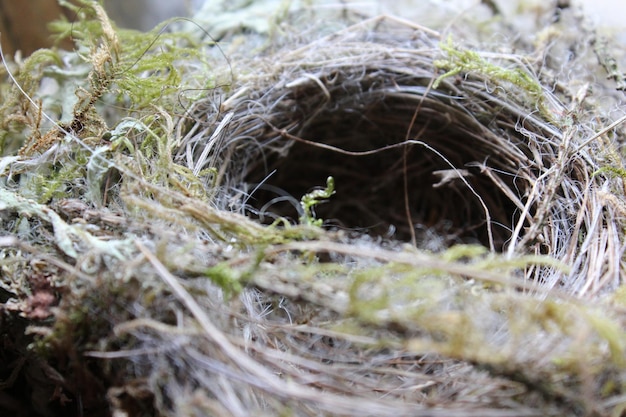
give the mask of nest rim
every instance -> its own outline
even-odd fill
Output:
[[[437,48],[440,36],[411,27],[411,48],[370,31],[364,40],[352,32],[343,39],[323,39],[284,55],[273,71],[256,75],[224,98],[219,110],[184,147],[196,170],[208,166],[221,166],[218,181],[229,198],[217,202],[219,207],[240,212],[266,223],[287,219],[293,223],[302,215],[299,199],[333,175],[338,191],[328,202],[315,208],[327,226],[368,234],[401,241],[422,240],[428,250],[441,250],[458,243],[480,244],[496,251],[527,251],[532,244],[536,253],[555,254],[545,239],[538,250],[536,236],[524,237],[535,218],[549,216],[572,223],[572,212],[537,213],[539,200],[535,185],[556,161],[563,134],[539,107],[547,102],[555,114],[566,110],[550,92],[543,90],[541,97],[519,85],[478,72],[442,78],[438,62],[446,54]],[[392,185],[394,192],[372,197],[374,186],[369,191],[353,172],[385,172],[396,166],[404,160],[404,172],[397,170],[386,178],[373,178]],[[347,207],[360,200],[362,219],[355,221],[336,207]],[[337,61],[329,61],[326,50],[332,44],[336,48]],[[433,237],[432,228],[443,241],[431,246],[424,240]],[[395,154],[386,165],[375,161],[386,153]],[[410,170],[418,161],[429,167],[422,173]],[[430,201],[421,205],[410,202],[419,199]],[[449,187],[448,197],[438,191]],[[386,219],[371,214],[386,212]],[[239,203],[233,203],[233,195],[240,195]],[[371,42],[366,50],[360,42]],[[259,67],[271,69],[271,62]],[[381,141],[377,135],[392,137]],[[572,184],[584,180],[573,177]],[[208,104],[197,103],[197,110]]]

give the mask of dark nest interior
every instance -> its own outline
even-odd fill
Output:
[[[251,212],[265,218],[278,215],[297,220],[302,215],[299,200],[313,185],[325,183],[325,178],[330,175],[336,180],[337,193],[325,204],[320,205],[315,213],[330,226],[405,240],[411,240],[410,227],[427,229],[453,243],[479,243],[490,246],[487,222],[488,209],[495,248],[501,249],[510,235],[514,222],[519,220],[519,208],[485,175],[481,174],[480,164],[484,162],[505,173],[507,186],[521,193],[528,192],[529,183],[518,177],[517,168],[500,160],[499,150],[489,140],[483,129],[451,99],[438,92],[424,100],[419,91],[426,87],[403,84],[401,91],[372,90],[372,85],[381,81],[374,78],[362,80],[354,87],[343,84],[331,91],[329,95],[345,94],[325,102],[323,94],[315,94],[317,85],[292,91],[297,108],[293,120],[301,120],[293,130],[293,135],[308,141],[290,143],[286,155],[272,155],[251,168],[245,178],[251,188],[259,186],[248,201]],[[327,145],[333,148],[316,146]]]

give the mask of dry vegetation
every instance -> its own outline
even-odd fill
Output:
[[[267,34],[231,27],[217,44],[209,34],[178,20],[146,34],[116,29],[99,6],[86,0],[72,22],[57,21],[55,30],[76,42],[74,51],[41,50],[19,63],[7,58],[0,92],[1,210],[0,411],[14,416],[242,416],[259,415],[564,416],[621,416],[626,414],[626,287],[624,283],[624,195],[622,77],[611,45],[596,36],[574,9],[556,9],[538,18],[546,29],[534,37],[516,36],[506,22],[462,20],[440,32],[390,17],[365,19],[348,9],[334,9],[322,17],[307,9],[280,14]]]

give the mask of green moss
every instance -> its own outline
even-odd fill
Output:
[[[615,364],[621,368],[624,368],[626,364],[626,331],[618,323],[611,319],[601,312],[589,310],[584,310],[583,314],[591,328],[602,339],[606,342],[612,359]]]
[[[389,307],[390,299],[388,288],[378,286],[379,282],[381,276],[387,276],[388,272],[383,268],[377,268],[375,269],[362,271],[355,273],[348,291],[349,299],[349,310],[350,314],[367,323],[380,323],[379,313]]]
[[[604,174],[613,177],[626,178],[626,168],[619,166],[605,166],[600,168],[593,173],[594,176]]]
[[[59,164],[47,175],[34,175],[29,187],[33,190],[32,195],[36,198],[39,203],[47,203],[51,200],[57,198],[77,197],[77,191],[82,188],[82,184],[76,184],[77,178],[84,178],[85,174],[84,168],[76,164]]]
[[[76,11],[78,19],[71,22],[63,19],[51,24],[51,28],[57,35],[58,41],[67,38],[76,42],[78,50],[86,54],[86,58],[92,62],[97,75],[96,79],[112,81],[114,85],[102,84],[115,94],[120,103],[126,103],[129,99],[134,109],[143,109],[155,105],[163,106],[174,105],[183,82],[181,68],[185,68],[185,62],[193,62],[194,67],[206,63],[197,45],[186,33],[165,31],[174,21],[164,22],[150,32],[143,32],[118,28],[110,21],[101,7],[92,1],[82,0],[80,6]],[[212,88],[211,78],[202,80],[198,78],[199,83],[192,86],[196,88]],[[201,74],[210,73],[208,67],[199,69],[196,73]],[[102,50],[106,55],[94,53]],[[192,73],[185,78],[194,78]]]
[[[187,61],[193,61],[195,65],[202,65],[204,59],[200,54],[200,49],[192,43],[190,39],[179,33],[168,33],[156,29],[147,33],[132,31],[119,31],[120,38],[123,45],[120,65],[116,85],[121,96],[127,96],[137,107],[141,108],[156,104],[164,106],[164,100],[176,99],[176,93],[180,91],[183,80],[180,68]],[[193,87],[211,88],[215,86],[209,77]],[[207,63],[207,68],[201,68],[196,72],[204,74],[210,73]],[[164,22],[162,29],[168,24]],[[192,72],[188,77],[194,77]],[[176,104],[170,101],[169,105]]]
[[[335,185],[333,176],[329,176],[327,179],[326,189],[317,189],[303,196],[300,203],[303,210],[303,214],[300,218],[300,223],[309,226],[320,226],[324,223],[322,219],[315,219],[314,207],[332,196],[335,192]]]
[[[223,290],[225,298],[228,299],[235,295],[240,293],[243,288],[238,273],[225,263],[221,263],[210,268],[205,271],[205,276],[209,278],[209,279]]]
[[[519,68],[508,69],[494,64],[483,58],[478,52],[467,49],[462,49],[454,45],[450,36],[446,43],[442,43],[440,47],[447,55],[447,59],[443,60],[437,60],[433,63],[437,67],[448,71],[437,78],[432,88],[437,88],[438,84],[445,78],[456,75],[462,72],[474,72],[482,75],[493,81],[506,81],[524,89],[537,98],[541,97],[543,90],[538,81],[526,72]]]
[[[554,114],[549,110],[545,100],[544,92],[542,87],[538,80],[522,69],[517,66],[511,68],[507,68],[494,64],[483,57],[479,52],[455,46],[450,36],[446,42],[440,44],[440,48],[446,55],[445,59],[434,60],[434,66],[447,72],[437,77],[433,84],[433,89],[436,89],[444,79],[463,73],[473,74],[478,74],[494,84],[510,83],[518,87],[526,93],[530,102],[526,105],[538,105],[543,116],[550,120],[554,119]]]
[[[612,293],[611,299],[613,303],[622,308],[626,308],[626,284],[622,284],[621,286],[617,288],[613,294]]]
[[[31,132],[38,132],[42,121],[42,115],[40,110],[41,104],[36,98],[31,100],[26,97],[36,97],[35,94],[40,87],[41,78],[48,67],[62,65],[61,57],[57,52],[47,49],[41,49],[34,52],[18,67],[14,71],[15,80],[8,80],[7,84],[3,83],[0,92],[0,157],[16,153],[17,149],[24,145],[24,137],[20,133],[29,128]]]
[[[443,252],[442,256],[443,260],[450,262],[458,261],[465,259],[474,258],[488,254],[488,249],[481,245],[454,245],[449,248]]]

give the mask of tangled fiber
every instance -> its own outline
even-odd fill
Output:
[[[532,74],[532,70],[519,55],[489,53],[484,56],[446,44],[436,32],[394,19],[377,18],[297,48],[266,57],[255,57],[255,72],[242,77],[242,86],[230,94],[196,103],[199,122],[179,153],[196,173],[206,167],[221,167],[217,181],[226,197],[217,203],[220,208],[238,211],[272,224],[278,219],[297,222],[304,214],[300,198],[332,175],[338,191],[315,211],[328,227],[405,241],[433,251],[461,243],[478,243],[498,252],[545,254],[572,264],[571,274],[563,281],[540,270],[530,272],[529,279],[564,285],[574,292],[596,291],[606,283],[619,283],[620,225],[603,221],[605,209],[622,211],[607,199],[611,180],[593,175],[599,168],[594,147],[579,146],[595,134],[592,127],[580,122],[568,127],[583,109],[567,107]],[[590,272],[588,256],[606,259],[605,265]]]
[[[623,281],[624,222],[623,111],[615,118],[621,98],[616,60],[573,10],[550,10],[551,25],[532,43],[510,36],[507,45],[465,40],[392,17],[365,19],[345,11],[331,21],[343,29],[294,30],[304,21],[302,13],[285,14],[269,35],[225,30],[222,46],[209,39],[189,45],[192,34],[160,31],[144,34],[116,30],[99,4],[86,0],[76,9],[76,22],[59,22],[59,33],[72,33],[76,52],[40,51],[19,65],[10,63],[0,88],[1,208],[0,411],[18,416],[193,416],[308,415],[481,416],[622,416],[626,407],[626,288]],[[464,22],[467,32],[492,33],[492,25]],[[508,34],[508,25],[490,22]],[[614,78],[596,78],[604,70]]]

